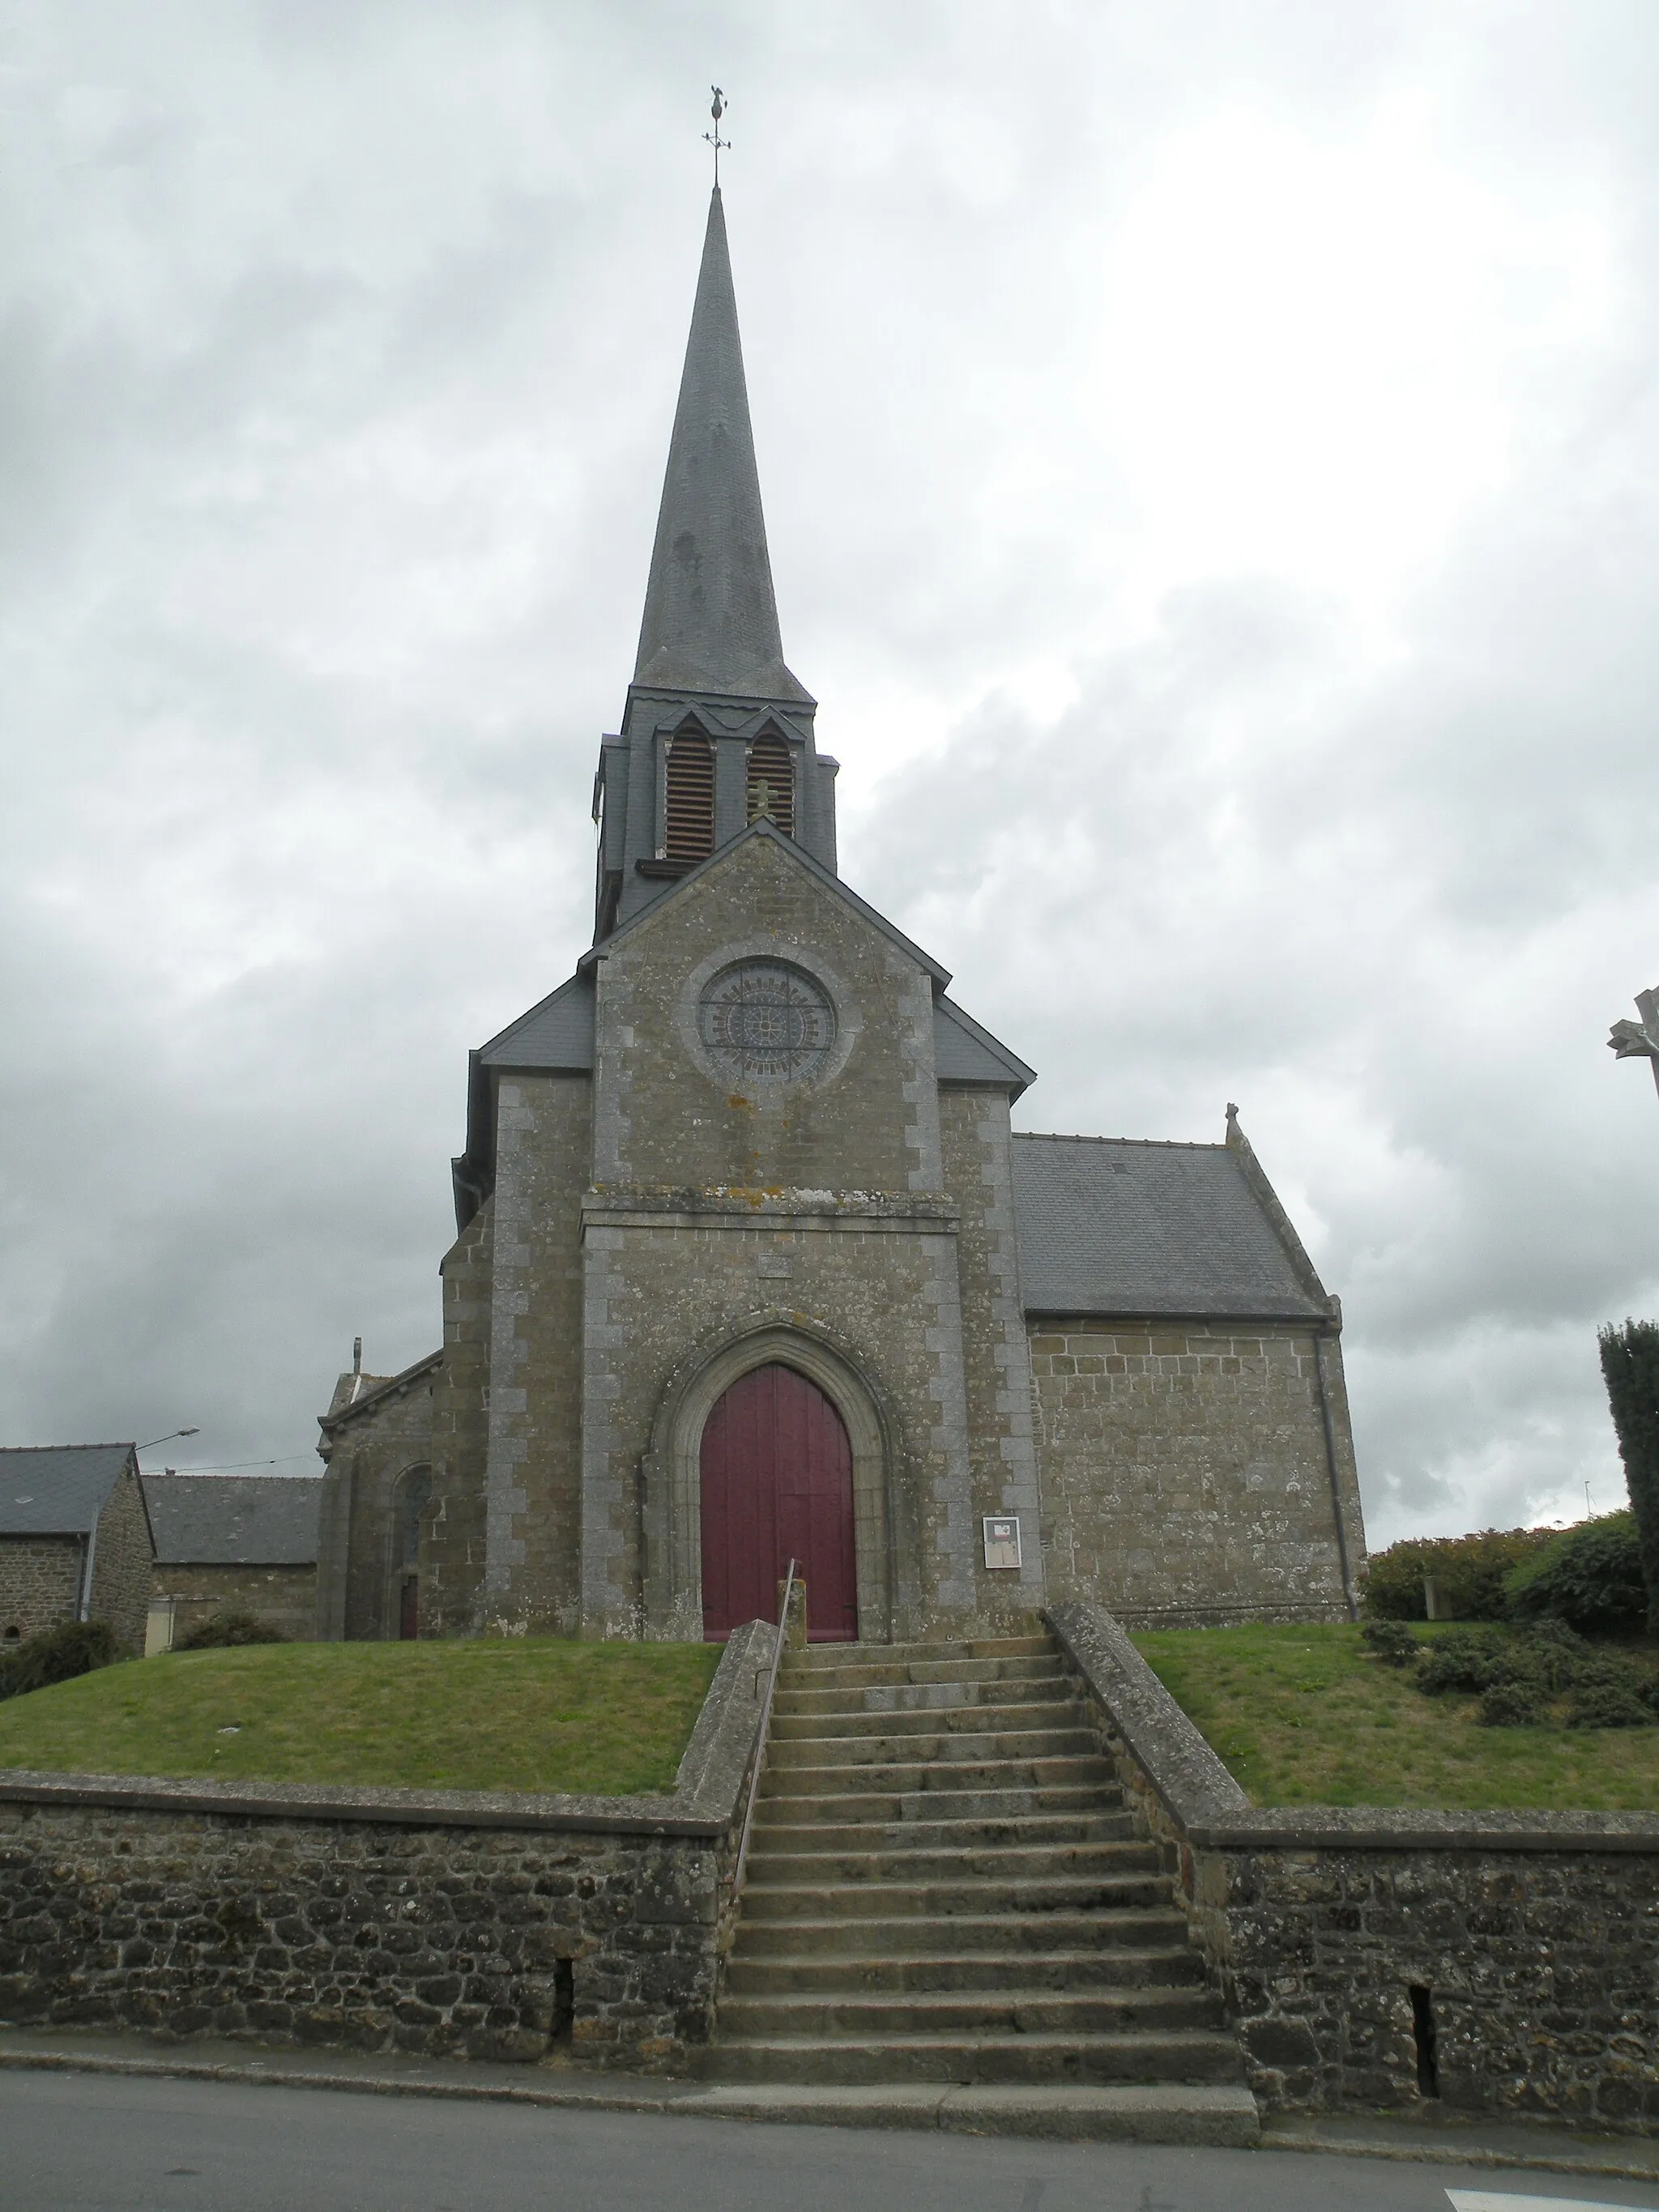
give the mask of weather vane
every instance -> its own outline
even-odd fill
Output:
[[[714,187],[719,188],[719,156],[722,149],[729,150],[731,143],[721,137],[720,127],[721,119],[726,111],[726,104],[721,88],[716,85],[711,87],[714,97],[710,112],[714,124],[714,132],[703,134],[706,142],[713,147],[714,155]]]

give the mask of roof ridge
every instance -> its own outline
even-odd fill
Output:
[[[40,1453],[56,1451],[113,1450],[137,1450],[134,1440],[107,1440],[69,1443],[32,1445],[0,1446],[0,1454],[9,1452]]]
[[[1178,1149],[1197,1151],[1225,1152],[1229,1148],[1224,1145],[1197,1140],[1123,1137],[1060,1132],[1014,1131],[1012,1136],[1016,1141],[1062,1142],[1101,1145],[1133,1146],[1148,1148]]]

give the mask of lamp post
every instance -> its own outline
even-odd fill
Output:
[[[1619,1058],[1644,1057],[1650,1061],[1656,1085],[1659,1089],[1659,987],[1638,994],[1635,1001],[1641,1021],[1622,1019],[1613,1024],[1607,1043]]]
[[[167,1442],[193,1436],[200,1432],[198,1426],[185,1427],[150,1441],[147,1443],[135,1446],[135,1453],[155,1448]]]

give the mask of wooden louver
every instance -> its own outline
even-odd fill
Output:
[[[668,860],[691,863],[707,857],[713,849],[714,817],[714,763],[710,741],[698,731],[685,731],[673,737],[667,760],[665,853]]]
[[[757,738],[750,748],[747,771],[747,819],[750,823],[766,815],[785,836],[793,836],[794,818],[793,766],[787,741],[769,731]]]

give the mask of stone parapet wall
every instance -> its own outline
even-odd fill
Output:
[[[1032,1319],[1029,1324],[1048,1595],[1099,1602],[1135,1625],[1218,1625],[1226,1621],[1347,1618],[1348,1608],[1334,1494],[1343,1497],[1350,1574],[1364,1561],[1362,1526],[1346,1431],[1338,1339],[1299,1324],[1108,1321],[1077,1316]]]
[[[19,1642],[76,1618],[82,1559],[82,1542],[76,1537],[8,1537],[0,1538],[0,1638]],[[9,1638],[14,1628],[19,1636]]]
[[[757,1622],[733,1635],[711,1686],[671,1795],[612,1800],[485,1793],[345,1790],[0,1773],[0,2022],[115,2027],[531,2061],[568,2038],[572,2055],[594,2063],[674,2069],[708,2038],[731,1912],[730,1872],[760,1717],[756,1689],[770,1662],[775,1632]]]
[[[1315,2111],[1417,2106],[1426,2096],[1452,2107],[1586,2126],[1659,2132],[1659,1819],[1650,1815],[1251,1807],[1237,1784],[1140,1659],[1123,1629],[1099,1607],[1074,1603],[1054,1607],[1049,1619],[1101,1718],[1103,1736],[1147,1831],[1165,1843],[1180,1900],[1242,2041],[1251,2087],[1267,2108]]]

